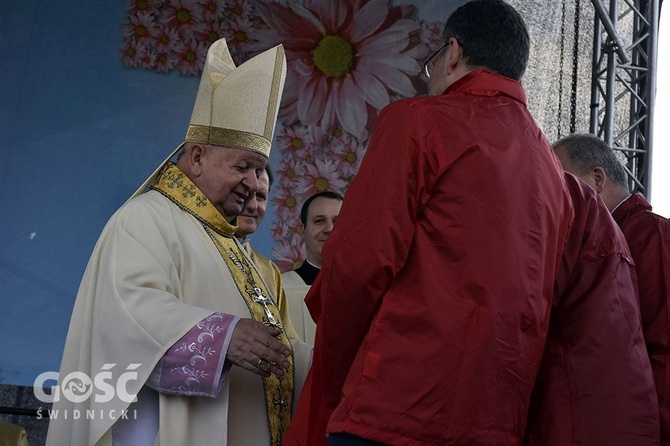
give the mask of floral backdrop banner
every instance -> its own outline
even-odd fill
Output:
[[[327,190],[344,193],[361,162],[372,127],[380,110],[394,100],[425,93],[425,79],[421,66],[426,57],[442,45],[441,33],[444,22],[419,20],[416,7],[410,4],[393,6],[386,0],[308,0],[284,2],[239,0],[133,0],[129,7],[123,51],[123,63],[127,66],[165,72],[175,71],[185,76],[198,76],[202,70],[209,44],[225,36],[234,60],[238,65],[253,56],[280,43],[285,46],[288,70],[274,146],[281,152],[272,197],[276,218],[272,228],[272,236],[276,243],[273,254],[281,270],[289,270],[304,257],[299,217],[300,205],[312,194]]]
[[[198,76],[201,72],[209,45],[221,37],[226,37],[233,58],[238,65],[256,54],[280,43],[286,48],[288,71],[273,149],[281,153],[271,198],[276,217],[271,229],[276,245],[271,252],[282,271],[292,269],[304,256],[299,218],[300,205],[312,194],[327,190],[344,193],[363,157],[371,130],[380,110],[394,100],[425,94],[427,81],[421,69],[423,61],[443,44],[441,33],[446,17],[466,0],[402,0],[283,0],[133,0],[129,3],[122,53],[123,65],[166,73],[175,71],[184,76]],[[539,116],[540,125],[555,121],[557,103],[560,129],[560,97],[542,97],[556,94],[556,74],[559,70],[557,37],[568,39],[561,30],[565,29],[567,0],[550,4],[540,12],[528,2],[510,1],[526,18],[533,38],[542,42],[540,49],[532,54],[528,72],[524,79],[527,90],[539,92],[536,97],[548,119]],[[543,60],[541,70],[532,68],[534,60]],[[567,59],[573,56],[561,50],[560,55]],[[421,18],[434,16],[442,21]],[[575,13],[585,12],[574,6]]]

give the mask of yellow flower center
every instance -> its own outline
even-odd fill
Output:
[[[193,62],[195,61],[197,57],[195,53],[193,52],[188,52],[186,55],[186,60],[189,62]]]
[[[286,177],[291,178],[295,177],[295,171],[292,169],[287,169],[286,173]]]
[[[351,152],[347,154],[345,159],[346,159],[347,162],[353,164],[357,161],[357,157],[355,153]]]
[[[168,59],[166,54],[160,54],[158,57],[159,64],[160,63],[166,63]]]
[[[169,43],[169,39],[167,35],[163,35],[162,37],[161,35],[160,42],[163,44],[167,44]]]
[[[208,9],[213,13],[217,11],[217,4],[214,2],[210,2],[208,6]]]
[[[138,0],[136,4],[137,8],[140,10],[142,10],[147,9],[148,5],[148,2],[145,0]]]
[[[299,149],[303,147],[303,141],[299,138],[293,138],[292,143],[292,144],[294,148]]]
[[[421,39],[419,34],[420,33],[416,31],[409,34],[409,40],[411,44],[415,44],[420,43]]]
[[[131,57],[131,58],[136,56],[136,50],[133,48],[128,48],[127,53],[126,51],[127,56]]]
[[[326,190],[327,189],[329,184],[327,180],[323,178],[319,178],[315,181],[314,185],[317,190],[322,191]]]
[[[287,207],[291,208],[295,207],[296,203],[296,201],[294,197],[288,197],[285,201],[285,203]]]
[[[237,31],[235,34],[235,39],[240,42],[243,42],[247,40],[247,37],[245,33],[241,31]]]
[[[317,68],[327,76],[334,78],[341,77],[347,74],[352,70],[354,63],[354,53],[352,45],[346,40],[338,35],[330,35],[324,37],[318,44],[313,53],[313,59]]]
[[[233,9],[233,13],[237,15],[241,15],[243,11],[242,12],[242,8],[238,5]]]
[[[208,36],[208,38],[209,42],[213,42],[212,43],[218,40],[219,39],[219,35],[215,32],[213,31],[211,31]]]
[[[143,26],[141,25],[136,27],[135,32],[139,37],[144,37],[147,33],[147,29]]]
[[[191,17],[190,11],[186,9],[181,9],[177,12],[176,17],[181,23],[188,23]]]
[[[333,130],[332,134],[334,137],[339,138],[341,135],[342,137],[342,130],[338,127],[337,127]]]

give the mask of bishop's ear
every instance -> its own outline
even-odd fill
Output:
[[[196,177],[201,175],[202,171],[202,160],[204,153],[205,149],[202,145],[198,144],[193,144],[187,152],[188,160],[189,167],[191,171]]]

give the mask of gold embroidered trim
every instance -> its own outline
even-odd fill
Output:
[[[254,302],[253,297],[259,288],[264,296],[270,296],[271,303],[268,307],[274,319],[279,323],[275,326],[281,330],[281,334],[276,338],[290,349],[289,367],[281,377],[271,376],[263,379],[265,394],[266,413],[267,413],[272,446],[280,446],[285,432],[290,422],[294,396],[294,353],[290,342],[286,334],[276,302],[271,296],[259,272],[246,257],[244,250],[235,239],[226,239],[204,227],[206,231],[219,251],[227,266],[253,318],[267,326],[272,325],[268,319],[261,304]]]
[[[277,50],[269,100],[264,133],[266,139],[270,140],[272,139],[274,127],[276,119],[276,109],[278,100],[280,93],[280,87],[284,56],[284,49],[281,45]]]
[[[222,235],[228,237],[232,237],[237,230],[237,225],[232,225],[226,221],[216,208],[188,177],[173,163],[168,161],[165,166],[158,175],[151,189],[156,190],[161,193],[187,212],[191,213],[195,217],[202,223]]]
[[[190,124],[188,128],[185,140],[191,142],[197,142],[235,148],[255,151],[267,157],[269,157],[272,142],[268,139],[252,133],[238,130]]]
[[[182,209],[188,212],[200,221],[225,263],[253,319],[270,326],[270,321],[266,313],[266,307],[282,333],[276,338],[289,348],[291,355],[287,359],[290,365],[288,370],[279,378],[273,375],[263,380],[266,410],[271,441],[271,446],[280,446],[284,433],[290,422],[294,396],[294,356],[292,347],[285,331],[279,310],[259,272],[246,255],[244,250],[232,235],[238,228],[227,223],[205,196],[177,166],[169,161],[151,188],[163,194]],[[265,306],[253,300],[259,290],[262,295],[269,298]]]

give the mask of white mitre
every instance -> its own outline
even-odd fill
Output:
[[[141,194],[152,184],[158,174],[168,161],[182,148],[185,142],[196,142],[254,151],[269,158],[272,139],[286,75],[286,61],[283,46],[279,45],[258,55],[236,68],[230,55],[225,39],[220,39],[212,44],[209,48],[189,126],[184,143],[177,147],[132,196],[131,198]]]

